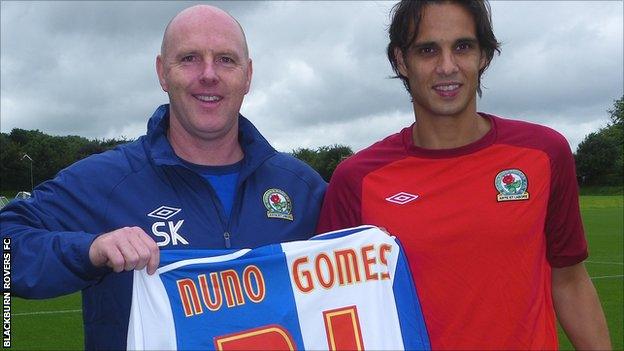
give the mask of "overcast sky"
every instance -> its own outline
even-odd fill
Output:
[[[414,122],[410,100],[399,80],[388,78],[393,74],[386,58],[388,11],[395,2],[238,1],[240,2],[210,2],[230,12],[245,28],[254,68],[251,92],[246,98],[241,112],[253,122],[278,150],[289,151],[296,148],[338,144],[349,145],[356,151]],[[35,129],[54,135],[78,135],[90,138],[136,138],[145,132],[147,120],[158,105],[167,102],[167,96],[160,88],[155,71],[155,60],[166,23],[178,12],[197,2],[51,2],[17,2],[1,1],[1,59],[0,130],[5,133],[14,128]],[[503,44],[502,54],[495,58],[483,80],[486,87],[477,109],[502,116],[545,124],[565,134],[573,150],[586,134],[606,125],[613,102],[623,95],[623,1],[492,1],[494,33]]]

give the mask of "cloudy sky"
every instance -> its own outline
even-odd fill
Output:
[[[336,144],[349,145],[356,151],[411,123],[414,119],[409,98],[399,80],[387,78],[393,73],[385,57],[389,8],[395,3],[386,1],[344,2],[238,1],[212,3],[230,12],[245,28],[254,65],[252,88],[243,105],[242,113],[253,121],[278,150],[287,151],[297,148]],[[12,128],[35,129],[54,135],[79,135],[91,138],[136,137],[144,133],[147,119],[158,105],[167,102],[167,97],[158,84],[154,64],[165,25],[177,12],[196,2],[92,2],[43,2],[1,1],[1,57],[0,130],[8,133]],[[574,150],[585,135],[608,123],[607,111],[623,93],[623,1],[492,1],[495,34],[502,43],[502,55],[495,58],[483,81],[486,87],[478,110],[548,125],[564,134]]]

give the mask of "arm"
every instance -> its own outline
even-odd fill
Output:
[[[158,264],[158,248],[152,239],[139,228],[124,228],[100,235],[106,228],[105,218],[101,215],[102,198],[98,196],[98,191],[86,192],[71,172],[62,172],[53,180],[45,183],[35,189],[33,198],[22,201],[15,201],[6,206],[0,213],[0,233],[11,240],[12,278],[11,295],[27,298],[49,298],[78,291],[96,283],[105,274],[110,272],[109,266],[115,271],[139,269],[147,265],[149,272],[153,272]],[[80,189],[80,193],[88,196],[75,196],[76,189]]]
[[[551,160],[551,191],[545,228],[548,248],[547,256],[552,269],[552,293],[555,310],[560,324],[576,349],[610,349],[611,345],[604,315],[595,289],[582,262],[588,256],[587,245],[584,233],[579,206],[578,188],[573,156],[568,144],[560,134],[555,133],[552,144],[548,147]]]
[[[61,203],[54,204],[50,210],[45,210],[50,206],[47,202],[45,193],[39,196],[39,192],[36,188],[32,199],[20,201],[15,201],[6,206],[0,213],[1,231],[3,238],[10,238],[10,245],[12,277],[11,294],[17,296],[27,298],[46,298],[58,296],[78,291],[96,282],[106,271],[97,268],[90,263],[88,252],[89,248],[96,237],[94,233],[61,226],[59,221],[62,217],[63,213],[59,210]]]
[[[566,334],[576,349],[611,350],[611,345],[605,318],[595,289],[582,262],[572,266],[560,268],[552,267],[552,289],[553,301],[557,317]]]

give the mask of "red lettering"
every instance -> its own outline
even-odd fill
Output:
[[[325,288],[330,288],[334,285],[335,279],[334,272],[334,268],[330,259],[328,255],[324,253],[320,253],[322,254],[317,255],[315,262],[315,268],[317,279],[321,286]],[[325,262],[325,266],[328,273],[327,280],[323,275],[323,271],[321,265],[321,260]]]
[[[335,255],[338,272],[340,286],[346,283],[351,284],[354,282],[360,282],[359,265],[358,265],[356,252],[352,249],[348,249],[344,250],[336,251]]]
[[[297,259],[293,263],[293,279],[297,287],[301,292],[306,293],[312,291],[314,288],[312,276],[309,270],[304,270],[300,271],[300,265],[308,263],[308,257],[302,257]],[[302,284],[300,277],[304,278],[305,284]]]
[[[211,311],[215,311],[220,309],[222,305],[222,297],[220,285],[218,278],[218,274],[215,272],[210,273],[211,285],[209,289],[205,274],[198,276],[200,284],[200,288],[202,293],[202,297],[205,305]],[[211,296],[210,292],[211,290],[214,296],[214,301]]]
[[[379,249],[379,252],[380,262],[388,268],[388,264],[386,254],[390,252],[391,252],[392,247],[388,244],[382,244]],[[390,279],[390,275],[388,271],[381,273],[381,278],[382,280],[386,280]]]
[[[243,278],[245,286],[245,290],[246,294],[253,302],[258,303],[264,299],[265,295],[265,283],[261,272],[258,267],[251,265],[246,267],[243,273]],[[256,289],[254,290],[251,282],[252,276],[256,284]]]
[[[242,289],[239,278],[238,273],[234,270],[226,270],[221,272],[221,278],[223,285],[224,292],[226,297],[227,306],[232,307],[236,305],[243,305],[245,302],[243,296]],[[236,301],[233,299],[236,298]]]
[[[361,248],[362,259],[364,264],[365,280],[379,280],[379,273],[371,273],[371,265],[376,264],[376,257],[368,258],[368,254],[375,249],[373,245],[369,245]]]
[[[188,278],[187,278],[176,281],[179,293],[182,303],[186,317],[189,317],[195,314],[199,314],[203,313],[203,311],[199,298],[198,292],[194,281]]]

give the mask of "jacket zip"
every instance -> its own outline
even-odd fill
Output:
[[[238,218],[237,214],[239,213],[238,208],[242,205],[240,205],[244,190],[243,182],[244,182],[241,178],[241,173],[239,173],[239,176],[235,190],[235,195],[230,214],[229,218],[226,219],[225,227],[226,227],[225,231],[223,235],[225,243],[225,248],[231,248],[231,240],[230,240],[232,232],[231,227],[233,222],[235,222]]]
[[[201,179],[202,183],[206,185],[209,189],[209,192],[218,214],[223,230],[224,228],[223,235],[225,248],[231,248],[230,231],[230,224],[233,211],[230,212],[230,218],[225,218],[225,212],[223,208],[223,205],[217,195],[211,183],[202,176],[202,175],[187,167],[184,167],[188,169]],[[237,183],[237,186],[235,196],[235,203],[237,198],[238,192],[238,187],[241,183]],[[234,207],[234,203],[232,209],[232,211]]]
[[[231,246],[230,237],[230,233],[227,231],[226,230],[223,234],[223,235],[225,242],[225,246],[226,248],[230,248]]]

